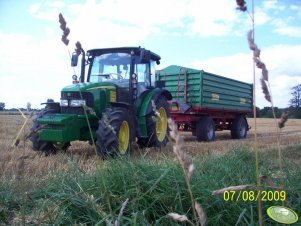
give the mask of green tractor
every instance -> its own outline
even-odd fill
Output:
[[[172,97],[168,91],[163,89],[165,81],[155,81],[155,64],[160,64],[160,56],[150,51],[140,47],[131,47],[96,49],[89,50],[86,54],[81,47],[72,55],[71,66],[77,66],[79,55],[82,55],[81,64],[81,74],[78,82],[76,74],[73,78],[73,84],[62,88],[60,102],[47,101],[46,106],[34,119],[31,138],[33,149],[47,154],[54,153],[58,150],[66,150],[70,145],[70,141],[88,141],[95,144],[98,155],[102,158],[113,157],[117,155],[126,155],[130,153],[132,142],[136,141],[140,147],[162,147],[166,145],[168,132],[167,119],[170,115],[168,102]],[[87,76],[84,75],[87,70]]]

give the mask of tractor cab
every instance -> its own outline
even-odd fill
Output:
[[[87,52],[88,57],[87,61],[89,65],[87,78],[87,82],[94,83],[101,83],[106,82],[113,83],[116,87],[124,92],[128,91],[127,98],[127,102],[135,101],[140,94],[146,90],[155,87],[155,63],[160,64],[160,56],[148,50],[138,47],[124,47],[122,48],[92,49]]]

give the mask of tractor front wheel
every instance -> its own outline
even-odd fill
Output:
[[[99,126],[96,132],[96,145],[97,151],[99,155],[103,160],[109,157],[121,156],[125,156],[129,154],[131,149],[131,143],[133,139],[133,128],[131,120],[129,115],[128,110],[124,109],[120,107],[113,108],[108,108],[103,114],[102,118],[99,122]]]
[[[41,126],[37,121],[38,118],[41,118],[46,115],[55,113],[59,113],[60,112],[56,109],[52,107],[47,105],[44,109],[39,112],[36,117],[33,121],[33,124],[31,130],[31,134],[30,138],[29,138],[32,143],[32,149],[35,151],[39,151],[46,154],[47,155],[51,154],[55,154],[58,150],[62,150],[66,151],[70,145],[70,142],[56,142],[44,141],[40,140],[39,135],[39,131],[41,128]]]

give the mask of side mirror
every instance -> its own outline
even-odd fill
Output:
[[[71,59],[71,66],[73,67],[77,66],[78,62],[78,55],[75,53],[73,53]]]
[[[151,55],[149,50],[141,49],[140,54],[140,63],[148,63],[150,60],[150,55]]]

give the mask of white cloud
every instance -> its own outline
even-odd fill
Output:
[[[17,107],[26,107],[26,102],[31,102],[33,107],[40,107],[40,103],[43,102],[49,98],[53,98],[58,102],[61,88],[71,82],[71,77],[73,73],[70,68],[70,61],[66,50],[58,41],[51,38],[39,41],[28,35],[14,34],[5,34],[0,31],[0,54],[5,57],[1,58],[0,69],[2,72],[0,76],[0,83],[4,84],[1,89],[1,100],[6,103],[6,108]]]
[[[197,1],[191,1],[188,6],[188,10],[190,15],[192,19],[192,24],[190,25],[189,32],[203,36],[218,36],[229,35],[233,29],[234,24],[239,21],[239,15],[236,9],[236,5],[235,1],[228,0],[212,1],[208,1],[204,2],[195,0]]]
[[[50,7],[59,8],[63,8],[66,4],[64,2],[60,1],[48,1],[44,4]]]
[[[99,3],[93,0],[89,0],[82,4],[77,3],[68,5],[68,11],[65,6],[65,11],[67,22],[71,23],[75,23],[83,25],[81,29],[89,30],[87,27],[91,27],[95,30],[100,30],[105,31],[98,25],[104,25],[101,23],[113,24],[122,28],[136,28],[149,35],[152,31],[164,32],[166,28],[178,28],[184,30],[183,34],[206,36],[211,36],[236,35],[234,28],[237,25],[241,26],[241,19],[246,14],[240,14],[236,9],[236,3],[232,0],[202,1],[196,0],[185,0],[181,1],[167,0],[163,1],[159,0],[148,1],[134,0],[130,0],[126,1],[122,0],[104,0]],[[57,20],[57,15],[63,6],[57,3],[47,7],[49,4],[44,4],[43,11],[41,7],[32,11],[33,16],[39,19],[52,20]],[[262,13],[258,15],[259,21],[266,21],[266,16]]]
[[[265,0],[263,3],[263,8],[266,10],[283,11],[285,8],[286,7],[282,4],[277,1],[279,0]]]
[[[58,21],[58,16],[60,12],[60,10],[55,8],[52,8],[48,10],[43,12],[39,11],[38,11],[34,13],[33,14],[34,17],[38,19],[41,19],[51,21]]]
[[[301,6],[300,5],[296,5],[292,4],[291,6],[290,4],[290,9],[298,13],[297,14],[300,18],[301,16]]]
[[[272,20],[271,23],[274,27],[274,28],[273,32],[282,35],[292,37],[301,37],[301,28],[298,26],[291,25],[298,20],[296,20],[296,17],[290,16],[289,17],[283,18],[277,18]]]
[[[282,26],[284,27],[279,27],[274,30],[274,32],[278,33],[279,34],[288,36],[293,37],[299,37],[297,38],[301,37],[301,27],[287,26]]]
[[[269,75],[272,92],[274,100],[275,106],[286,107],[290,98],[290,88],[297,84],[301,84],[301,66],[300,62],[301,56],[301,44],[296,46],[276,46],[267,48],[262,50],[261,54],[263,62],[266,64],[269,71]],[[222,75],[231,78],[250,83],[253,83],[253,66],[251,53],[249,54],[240,53],[235,55],[213,58],[206,60],[195,60],[191,66],[195,68],[202,69],[206,71]],[[261,107],[265,106],[269,106],[269,102],[265,101],[259,84],[259,79],[261,76],[261,71],[256,68],[256,78],[257,86],[256,90],[257,100],[257,105]]]
[[[40,9],[41,8],[41,4],[40,3],[36,3],[32,5],[31,5],[29,9],[29,13],[33,15],[37,13]]]
[[[263,25],[270,21],[271,18],[270,17],[267,12],[258,7],[256,7],[255,12],[255,20],[256,26],[261,25]]]

